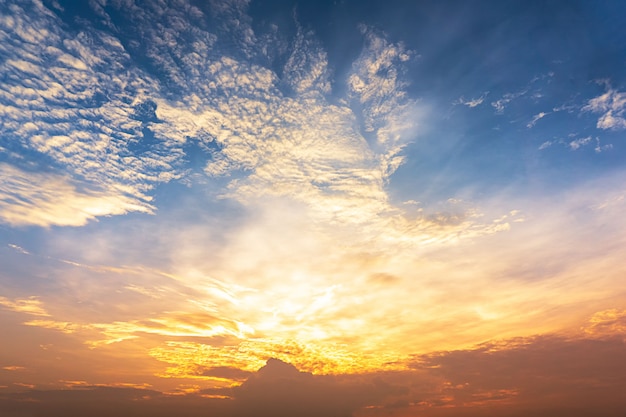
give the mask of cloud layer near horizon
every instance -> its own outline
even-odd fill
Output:
[[[625,405],[621,395],[621,388],[625,383],[626,346],[624,312],[610,311],[594,317],[582,334],[566,336],[544,336],[520,338],[485,344],[474,349],[434,353],[414,357],[411,368],[403,371],[382,371],[350,375],[315,375],[300,371],[292,365],[273,358],[257,371],[248,375],[242,385],[234,388],[192,389],[185,395],[166,395],[157,391],[119,386],[94,386],[78,381],[68,381],[68,391],[28,391],[0,395],[0,403],[9,417],[28,412],[35,416],[107,415],[111,412],[158,415],[167,415],[175,410],[184,415],[257,416],[365,416],[381,411],[394,416],[411,415],[438,416],[443,415],[468,416],[483,415],[486,409],[504,416],[515,416],[530,412],[540,416],[566,412],[572,416],[594,415],[606,417],[618,415]],[[599,324],[622,327],[620,337],[611,331],[609,337],[597,332]]]

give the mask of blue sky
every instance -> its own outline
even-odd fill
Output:
[[[626,130],[626,5],[619,1],[367,1],[171,1],[93,0],[88,2],[12,0],[0,3],[0,315],[16,341],[1,349],[1,391],[108,386],[185,393],[232,389],[274,357],[316,376],[332,374],[347,378],[379,372],[409,372],[396,383],[412,381],[417,356],[425,364],[444,351],[478,355],[486,342],[517,352],[521,338],[547,355],[543,337],[557,345],[623,338],[626,292],[623,279]],[[461,396],[445,394],[456,375],[431,375],[440,396],[427,407],[463,403]],[[529,386],[521,384],[517,392],[507,385],[488,394],[510,400]],[[427,403],[408,403],[399,416],[425,410]],[[110,364],[120,360],[125,372],[110,373]],[[234,377],[215,377],[227,368]]]

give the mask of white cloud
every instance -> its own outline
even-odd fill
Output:
[[[27,10],[15,5],[10,22],[0,26],[0,38],[12,40],[0,44],[0,51],[9,58],[1,66],[7,80],[0,87],[0,112],[2,116],[3,140],[9,140],[13,158],[22,159],[25,152],[42,155],[39,159],[27,162],[34,165],[44,159],[47,165],[57,166],[55,173],[47,178],[13,169],[8,182],[25,184],[14,189],[12,195],[26,211],[21,215],[15,210],[10,210],[7,200],[3,201],[4,220],[12,224],[61,225],[81,225],[90,219],[137,210],[151,212],[149,192],[156,184],[181,177],[177,167],[182,154],[181,143],[156,135],[155,143],[147,143],[143,129],[150,126],[135,119],[135,106],[151,96],[158,95],[156,83],[131,65],[130,58],[120,43],[110,35],[93,30],[70,34],[62,31],[63,26],[52,13],[40,5]],[[8,26],[21,29],[15,33],[29,33],[29,36],[12,36]],[[50,186],[58,183],[60,190],[44,189],[37,191],[34,186]],[[39,213],[35,209],[33,201],[43,204]],[[45,34],[33,44],[34,34]],[[63,199],[64,192],[71,196],[70,202]],[[144,152],[132,152],[133,145]],[[78,191],[78,183],[87,191]],[[72,212],[83,213],[72,217]]]
[[[569,142],[569,146],[571,150],[576,150],[582,147],[591,143],[592,139],[591,137],[587,137],[583,138],[580,138]]]
[[[590,136],[587,137],[585,137],[567,141],[562,139],[553,140],[543,142],[538,148],[538,150],[543,150],[548,148],[554,145],[560,145],[568,148],[571,150],[575,151],[581,148],[590,144],[595,140],[596,145],[593,150],[597,153],[608,151],[612,149],[614,145],[610,144],[602,145],[600,140],[597,136],[595,139]],[[575,138],[577,135],[573,133],[568,135],[569,139]]]
[[[377,130],[386,124],[389,117],[394,117],[395,112],[402,112],[406,107],[410,107],[414,102],[407,98],[405,88],[408,83],[404,80],[402,62],[409,60],[412,52],[407,50],[402,43],[394,44],[390,43],[372,29],[362,26],[362,31],[366,39],[366,47],[362,52],[359,58],[354,62],[352,74],[348,77],[348,85],[352,94],[364,107],[365,131],[370,132]],[[384,135],[380,135],[376,138],[380,144],[384,144],[389,139]]]
[[[284,80],[290,84],[296,93],[302,94],[310,90],[326,94],[330,92],[330,72],[328,66],[326,53],[317,43],[311,32],[304,32],[302,28],[298,24],[298,32],[295,38],[292,52],[284,68]]]
[[[611,144],[602,145],[600,139],[596,137],[596,146],[594,149],[596,153],[599,153],[610,150],[613,148],[613,145]]]
[[[94,190],[85,189],[85,184],[79,184],[67,177],[54,174],[27,172],[1,162],[0,167],[0,221],[15,226],[36,225],[46,227],[51,225],[70,226],[81,226],[98,217],[123,214],[133,211],[138,211],[148,213],[152,212],[153,207],[144,201],[140,201],[118,189]]]
[[[161,135],[176,138],[193,137],[209,146],[217,144],[219,148],[206,166],[205,173],[212,176],[232,176],[223,195],[261,210],[266,210],[264,198],[287,198],[304,209],[316,225],[343,225],[355,233],[355,242],[364,241],[393,223],[396,232],[387,233],[389,239],[424,241],[450,227],[450,235],[462,236],[466,228],[468,234],[481,233],[472,215],[455,224],[437,220],[436,228],[425,217],[416,222],[404,220],[398,211],[388,200],[385,184],[402,161],[399,151],[418,132],[416,122],[423,112],[416,102],[407,98],[399,66],[411,56],[402,45],[393,45],[370,31],[364,30],[368,45],[353,66],[353,71],[348,80],[353,97],[359,104],[352,107],[341,101],[330,103],[323,94],[329,91],[326,56],[308,34],[299,34],[283,73],[283,79],[269,69],[230,58],[219,58],[206,64],[214,82],[208,85],[211,91],[203,92],[201,85],[181,100],[162,100],[158,101],[157,116],[164,122],[155,127]],[[366,121],[364,130],[359,126],[355,108],[363,109]],[[294,88],[285,95],[279,87],[285,80]],[[482,232],[495,232],[487,224]]]
[[[542,150],[546,149],[551,146],[556,142],[552,141],[544,141],[538,148],[538,150]]]
[[[467,101],[464,97],[460,97],[455,103],[456,104],[461,104],[471,108],[474,108],[482,104],[489,93],[490,92],[485,92],[485,93],[480,96],[480,97],[468,100]]]
[[[504,94],[501,98],[491,103],[491,104],[495,109],[498,114],[503,113],[507,105],[514,100],[525,95],[528,91],[527,89],[514,93],[508,93]]]
[[[538,121],[550,113],[541,112],[537,114],[532,118],[532,119],[527,125],[528,128],[532,128],[537,122]]]
[[[589,100],[587,105],[582,108],[582,110],[601,114],[597,122],[596,128],[608,130],[621,130],[626,129],[626,118],[623,117],[626,110],[626,92],[620,92],[607,85],[607,90],[604,94]]]

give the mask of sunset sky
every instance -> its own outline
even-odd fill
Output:
[[[379,0],[292,1],[236,0],[0,0],[0,411],[0,416],[202,416],[309,417],[450,416],[624,416],[626,385],[626,1],[493,1]]]

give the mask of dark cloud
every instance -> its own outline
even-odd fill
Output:
[[[265,366],[234,391],[237,415],[244,416],[254,415],[260,417],[268,416],[279,417],[285,416],[336,417],[350,416],[359,408],[369,405],[375,405],[386,397],[401,392],[405,392],[403,388],[389,384],[380,379],[376,379],[369,381],[356,381],[334,376],[320,376],[298,371],[294,366],[276,359],[270,359]]]
[[[87,416],[151,416],[290,417],[294,416],[313,417],[388,416],[457,417],[492,416],[505,417],[540,416],[588,416],[611,417],[623,416],[626,404],[623,394],[626,387],[626,344],[622,337],[590,338],[571,338],[556,336],[540,336],[486,344],[475,349],[434,353],[415,357],[410,369],[403,371],[388,371],[356,375],[317,375],[300,371],[292,365],[277,359],[270,359],[255,374],[228,367],[207,368],[201,372],[206,375],[234,379],[249,377],[238,387],[205,389],[196,394],[170,395],[146,389],[101,387],[84,387],[65,390],[35,391],[0,395],[0,416],[60,417]]]
[[[559,415],[580,416],[585,415],[604,416],[623,415],[626,405],[623,392],[626,387],[626,345],[622,336],[600,339],[571,338],[555,336],[539,336],[541,337],[515,339],[499,344],[494,343],[486,344],[476,349],[440,353],[422,356],[413,364],[416,369],[427,370],[431,375],[441,377],[445,382],[441,389],[441,398],[447,398],[447,406],[454,406],[456,411],[428,411],[424,415],[476,416],[485,415],[485,406],[497,411],[497,415]]]
[[[168,396],[156,391],[128,388],[91,387],[83,389],[36,391],[0,396],[0,408],[2,417],[78,417],[82,416],[99,417],[117,416],[122,417],[162,417],[179,416],[183,417],[218,416],[228,415],[227,410],[223,401],[195,396]]]
[[[380,378],[367,378],[363,379],[337,376],[322,376],[298,371],[294,366],[276,359],[270,359],[265,366],[248,378],[241,386],[234,388],[206,389],[197,394],[185,395],[167,395],[157,391],[131,388],[87,387],[64,390],[32,391],[0,395],[1,417],[63,417],[86,416],[94,417],[123,416],[149,416],[153,417],[180,416],[194,417],[198,416],[259,417],[269,416],[276,417],[288,416],[321,417],[348,417],[363,406],[379,403],[390,395],[407,393],[406,389],[385,382]],[[243,372],[224,367],[205,371],[215,376],[241,376]]]

